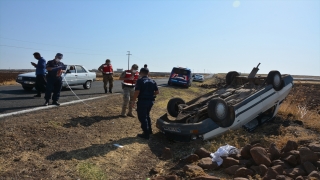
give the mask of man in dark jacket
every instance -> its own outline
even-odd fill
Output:
[[[41,56],[39,52],[36,52],[32,55],[34,55],[34,58],[38,60],[38,63],[31,62],[31,63],[36,69],[36,82],[35,87],[37,91],[37,95],[33,96],[36,97],[41,97],[41,92],[44,92],[46,88],[46,76],[45,78],[46,72],[46,60],[42,57]]]
[[[51,104],[59,106],[60,105],[58,102],[60,96],[60,92],[62,87],[62,78],[61,76],[64,71],[65,71],[66,67],[62,62],[60,62],[63,56],[61,53],[57,53],[54,60],[48,61],[46,65],[46,68],[48,72],[47,77],[47,86],[45,96],[45,100],[46,100],[44,105],[47,106],[49,105],[49,101],[51,98],[51,94],[53,93],[52,97],[53,103]]]
[[[152,129],[150,116],[150,112],[155,100],[155,96],[160,93],[159,92],[156,82],[148,77],[149,70],[145,68],[141,68],[140,71],[140,76],[143,78],[138,79],[136,83],[134,95],[131,106],[134,107],[135,103],[137,97],[138,99],[137,106],[137,110],[138,118],[141,124],[141,127],[143,132],[142,134],[138,134],[137,136],[145,139],[149,139],[149,135],[152,134]]]

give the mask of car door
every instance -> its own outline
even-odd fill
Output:
[[[88,76],[88,72],[81,66],[80,65],[76,65],[77,79],[77,84],[80,84],[78,85],[84,84],[87,80]]]
[[[68,65],[67,70],[65,74],[65,79],[70,86],[75,85],[77,85],[77,74],[75,68],[75,66],[73,65]]]

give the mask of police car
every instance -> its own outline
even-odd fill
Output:
[[[76,86],[81,85],[86,89],[90,89],[92,84],[92,82],[96,80],[96,73],[91,72],[81,65],[66,65],[66,73],[61,76],[64,77],[62,81],[63,82],[62,87],[67,87],[69,83],[69,86]],[[36,75],[34,71],[29,73],[19,74],[17,77],[16,82],[20,83],[22,85],[23,89],[27,91],[31,91],[35,86],[36,79]]]
[[[171,72],[168,82],[168,85],[175,85],[182,86],[187,88],[191,86],[192,80],[192,76],[191,69],[187,68],[179,67],[174,67]]]
[[[230,129],[237,129],[242,127],[249,131],[253,131],[257,127],[275,117],[281,104],[289,93],[293,86],[293,79],[291,75],[281,75],[279,71],[270,71],[266,77],[256,77],[259,65],[252,70],[249,76],[240,76],[239,72],[233,71],[226,74],[226,85],[223,87],[196,98],[186,103],[182,98],[174,98],[170,99],[167,105],[167,113],[160,117],[157,121],[156,126],[162,132],[169,138],[178,141],[188,141],[196,139],[200,139],[207,140],[222,134],[226,132]],[[168,115],[172,116],[169,119]]]

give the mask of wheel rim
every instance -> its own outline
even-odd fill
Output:
[[[90,88],[90,84],[89,80],[86,84],[86,87],[89,88]]]
[[[274,78],[273,82],[275,87],[279,87],[281,83],[281,79],[279,74],[276,74],[274,77]]]
[[[216,116],[220,119],[224,119],[226,116],[226,110],[225,112],[226,108],[224,105],[225,104],[219,103],[216,105],[215,113],[216,111]]]

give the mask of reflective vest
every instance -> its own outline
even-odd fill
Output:
[[[131,86],[134,87],[137,80],[138,80],[139,76],[139,72],[136,72],[134,76],[134,79],[132,80],[125,80],[124,79],[123,84],[127,86]],[[124,78],[131,78],[132,76],[132,74],[130,70],[127,70],[125,71],[126,73]]]
[[[104,64],[103,67],[103,72],[106,74],[113,74],[113,69],[111,64],[109,65]]]

